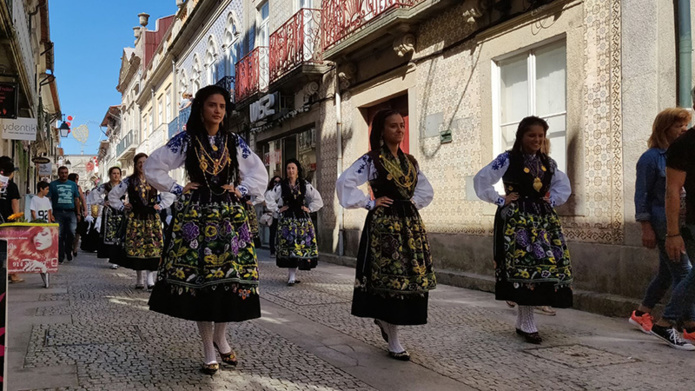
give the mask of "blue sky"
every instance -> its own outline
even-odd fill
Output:
[[[100,0],[49,0],[50,33],[55,45],[55,73],[62,112],[74,117],[71,125],[73,129],[84,123],[89,129],[89,137],[84,147],[84,153],[94,155],[98,149],[99,141],[106,138],[98,127],[109,106],[121,104],[120,94],[116,89],[123,47],[134,47],[133,27],[139,24],[137,15],[142,12],[150,14],[148,28],[154,30],[156,19],[173,14],[177,11],[176,0],[120,0],[116,2],[107,2]],[[70,134],[67,138],[60,140],[66,154],[80,154],[82,145]]]

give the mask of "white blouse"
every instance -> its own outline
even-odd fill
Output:
[[[481,169],[474,177],[474,189],[478,197],[482,200],[501,206],[505,205],[505,199],[494,189],[494,185],[501,179],[509,167],[509,152],[505,151],[489,164]],[[569,179],[566,174],[558,169],[554,160],[550,159],[550,163],[554,168],[554,173],[550,185],[550,204],[554,207],[564,204],[568,199],[571,194],[571,187]]]
[[[115,187],[109,192],[108,197],[109,205],[114,208],[120,211],[124,210],[124,205],[121,199],[127,192],[129,182],[129,178],[124,178],[118,186]],[[167,192],[160,192],[157,197],[157,205],[159,205],[161,209],[166,209],[172,205],[176,198],[174,194]]]
[[[86,198],[87,205],[104,205],[104,203],[108,201],[105,187],[107,183],[103,183],[98,186],[92,190]],[[112,188],[118,187],[117,185]]]
[[[266,208],[275,214],[283,205],[282,194],[282,186],[278,183],[273,189],[266,192],[265,195]],[[305,203],[311,214],[320,210],[323,206],[323,202],[320,193],[308,182],[306,182],[306,188]]]
[[[350,167],[341,174],[336,183],[336,189],[339,202],[344,208],[352,209],[357,208],[365,208],[370,210],[374,208],[375,201],[371,200],[371,196],[362,192],[358,187],[370,180],[374,179],[379,175],[370,155],[365,154],[351,165]],[[411,200],[417,209],[421,209],[427,206],[432,202],[434,195],[434,191],[432,186],[422,171],[417,168],[417,183]]]
[[[144,166],[145,175],[148,182],[159,191],[172,193],[177,196],[181,195],[183,188],[175,179],[170,176],[169,172],[184,165],[186,158],[186,153],[191,143],[191,136],[186,132],[181,132],[175,136],[165,145],[154,151],[147,159]],[[235,134],[231,134],[236,140],[236,149],[239,172],[242,178],[241,183],[237,188],[243,196],[262,196],[268,181],[267,171],[261,159],[252,151],[241,137]]]

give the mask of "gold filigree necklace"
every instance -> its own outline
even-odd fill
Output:
[[[524,171],[525,173],[530,174],[534,177],[533,183],[532,187],[533,187],[535,191],[540,192],[543,187],[542,181],[540,177],[543,176],[547,169],[542,163],[539,158],[536,157],[532,158],[526,158],[524,164],[525,164]],[[534,163],[532,167],[528,167],[532,165],[529,163]]]
[[[397,185],[406,189],[410,189],[413,185],[415,181],[415,177],[412,175],[414,168],[411,162],[406,157],[407,173],[404,174],[400,164],[400,158],[391,159],[381,154],[380,157],[384,167],[388,171],[387,180],[393,180]]]
[[[227,144],[227,136],[225,136],[223,149],[220,157],[216,159],[211,156],[206,150],[200,140],[201,139],[196,138],[200,148],[196,148],[195,151],[197,157],[200,163],[200,167],[204,172],[215,176],[222,172],[231,160]]]

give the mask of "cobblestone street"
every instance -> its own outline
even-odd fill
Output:
[[[694,389],[695,353],[675,350],[629,327],[625,319],[614,319],[572,310],[560,310],[555,317],[536,315],[545,342],[540,346],[528,345],[514,334],[515,311],[486,293],[441,285],[431,296],[428,325],[402,328],[402,341],[413,357],[411,362],[399,362],[389,358],[377,327],[370,320],[350,316],[353,269],[321,262],[315,271],[298,273],[301,284],[288,288],[284,270],[277,269],[265,250],[260,250],[263,318],[229,326],[228,335],[241,361],[235,369],[224,368],[214,376],[201,375],[202,349],[194,322],[183,321],[147,311],[148,293],[134,289],[134,272],[126,269],[110,270],[106,262],[83,252],[75,261],[62,265],[58,274],[52,276],[50,289],[43,289],[38,275],[25,275],[26,282],[9,286],[8,365],[8,389],[113,390],[477,390],[603,390]]]

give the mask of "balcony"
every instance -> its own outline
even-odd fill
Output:
[[[237,103],[242,101],[261,91],[267,90],[269,81],[268,65],[269,67],[268,47],[257,47],[239,61],[236,65],[236,71],[235,100]]]
[[[185,126],[190,116],[191,110],[191,106],[190,106],[180,111],[178,117],[174,118],[168,125],[168,138],[170,139],[180,132],[185,130]]]
[[[136,147],[138,142],[136,132],[131,130],[123,137],[117,145],[116,150],[116,155],[118,160],[126,160],[131,156],[129,155],[134,155]]]
[[[215,83],[215,85],[222,88],[226,90],[230,93],[232,101],[236,100],[235,99],[235,77],[233,76],[224,76]]]
[[[306,63],[318,64],[322,62],[320,34],[321,30],[321,10],[316,9],[302,8],[283,25],[269,36],[269,75],[270,83],[274,83],[293,70]]]
[[[411,16],[409,12],[403,12],[398,10],[406,10],[424,1],[422,0],[323,0],[321,20],[322,24],[322,42],[324,52],[329,51],[324,59],[332,58],[335,53],[334,47],[343,41],[349,36],[361,30],[365,30],[374,21],[378,19],[385,19],[381,17],[387,13],[394,14],[395,19],[407,19]],[[377,35],[382,35],[386,33],[395,31],[392,24],[388,21],[374,26],[370,30],[379,30]],[[373,34],[377,31],[369,31],[368,34]],[[433,10],[440,7],[429,7]],[[403,34],[400,30],[397,34]]]
[[[149,145],[147,149],[148,153],[152,153],[156,149],[164,145],[168,140],[167,138],[168,134],[168,124],[164,123],[158,126],[152,133],[149,138]]]

